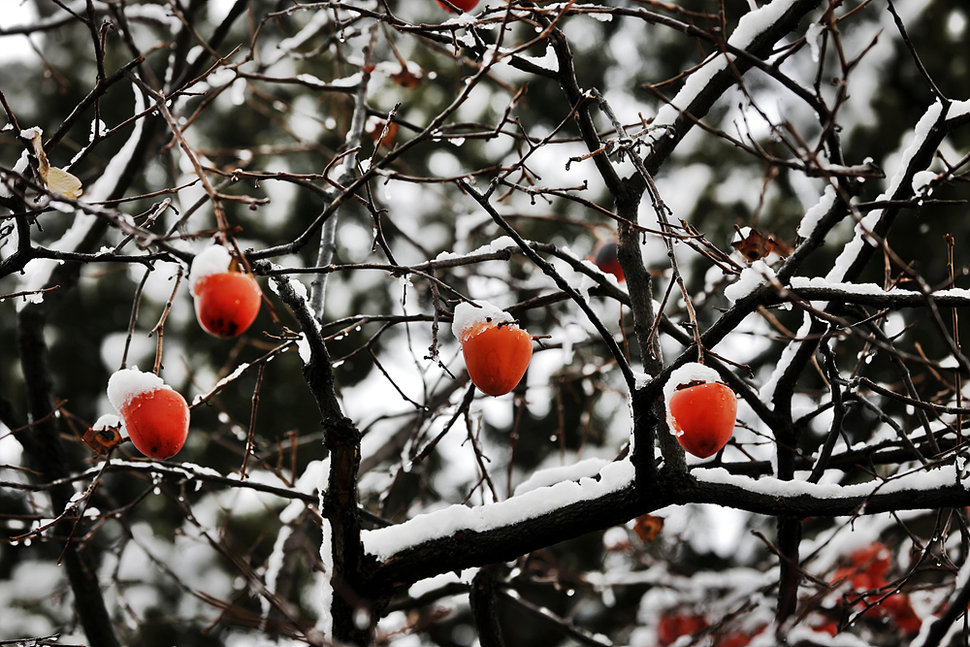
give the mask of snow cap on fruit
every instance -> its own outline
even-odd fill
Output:
[[[474,301],[475,305],[465,302],[461,303],[455,308],[452,329],[453,334],[462,343],[469,338],[484,331],[485,326],[488,322],[493,324],[506,323],[514,326],[515,320],[510,314],[485,301]]]
[[[136,449],[147,457],[164,460],[172,457],[182,449],[188,434],[190,422],[190,409],[181,394],[169,387],[156,375],[133,369],[120,369],[110,377],[107,390],[109,399],[118,411],[131,441]]]
[[[683,431],[678,432],[671,415],[669,405],[670,399],[680,386],[692,383],[711,383],[722,382],[716,370],[699,363],[687,363],[674,370],[665,384],[663,389],[667,424],[671,434],[677,436],[682,435]]]
[[[228,272],[232,259],[229,251],[224,245],[215,244],[207,247],[195,256],[193,260],[189,277],[190,292],[195,296],[197,283],[202,279],[210,275]]]
[[[153,373],[140,372],[136,367],[129,369],[122,369],[116,372],[109,378],[107,388],[108,399],[117,411],[121,411],[135,396],[161,389],[171,389],[161,378]]]

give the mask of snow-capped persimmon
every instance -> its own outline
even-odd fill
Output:
[[[222,338],[230,338],[240,335],[252,324],[259,312],[261,301],[261,291],[255,279],[248,274],[231,269],[232,259],[227,249],[220,245],[213,245],[198,254],[194,260],[190,277],[191,291],[194,297],[196,316],[201,326],[211,335]]]
[[[708,382],[684,388],[675,392],[668,404],[674,427],[674,432],[684,449],[697,457],[706,458],[713,455],[726,445],[733,433],[736,418],[737,404],[736,396],[730,388],[719,382]]]
[[[189,410],[186,402],[180,394],[169,388],[163,388],[154,391],[136,394],[120,413],[123,419],[130,438],[137,449],[147,456],[158,459],[167,459],[178,453],[186,441],[189,425]]]
[[[625,278],[623,271],[618,260],[617,253],[618,245],[616,241],[604,241],[598,244],[588,259],[602,271],[615,276],[618,282],[623,282]]]
[[[668,426],[685,450],[700,458],[710,457],[722,449],[732,436],[737,416],[737,399],[733,391],[720,381],[716,371],[701,364],[687,364],[673,371],[664,389],[666,402]]]
[[[488,323],[476,332],[472,332],[462,345],[463,354],[468,372],[472,380],[481,391],[492,396],[499,396],[510,392],[521,380],[530,362],[532,354],[532,343],[530,335],[525,331],[512,324],[502,322],[497,324]]]
[[[261,292],[253,276],[239,272],[226,272],[207,276],[199,280],[194,286],[195,306],[197,318],[201,326],[211,335],[222,338],[230,338],[240,335],[253,323],[260,309]]]
[[[459,9],[464,12],[468,12],[474,9],[478,4],[480,0],[449,0],[450,3]],[[439,5],[448,12],[454,13],[453,9],[442,2],[436,0]]]
[[[185,443],[189,429],[190,413],[185,399],[154,374],[141,372],[136,369],[123,369],[110,376],[107,389],[109,399],[120,415],[124,431],[138,450],[148,457],[159,459],[167,459],[178,453]]]
[[[453,331],[461,343],[463,355],[470,378],[479,390],[488,395],[499,396],[510,392],[521,380],[531,360],[532,352],[532,339],[528,332],[520,328],[509,314],[485,302],[477,302],[479,307],[464,303],[456,307]]]

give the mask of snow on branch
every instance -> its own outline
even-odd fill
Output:
[[[895,309],[922,307],[926,305],[927,296],[918,291],[902,289],[887,290],[872,283],[832,282],[820,277],[793,277],[788,287],[802,298],[812,301],[835,301],[884,307]],[[932,291],[932,299],[937,305],[945,307],[965,307],[970,305],[970,290],[959,288]]]
[[[970,121],[966,102],[947,104],[937,100],[926,111],[914,128],[910,143],[903,153],[896,169],[884,193],[876,201],[901,201],[913,196],[913,179],[916,174],[926,169],[945,135],[953,129]],[[836,260],[826,278],[834,283],[849,280],[859,271],[860,262],[867,259],[872,246],[878,244],[878,238],[885,233],[899,211],[899,207],[872,210],[857,222],[853,239],[848,243]]]
[[[362,533],[365,551],[385,561],[406,550],[430,541],[438,540],[464,532],[484,533],[510,527],[528,520],[555,513],[558,509],[582,502],[605,498],[610,494],[629,488],[634,480],[634,467],[628,460],[608,464],[595,477],[584,477],[577,481],[562,481],[552,486],[536,489],[500,502],[474,507],[453,505],[438,511],[416,516],[405,523]]]
[[[752,64],[746,59],[739,59],[733,54],[719,52],[709,56],[687,79],[680,91],[664,106],[659,110],[652,124],[654,144],[651,152],[644,161],[647,168],[652,172],[657,168],[694,124],[694,120],[704,115],[713,104],[736,79],[735,70],[743,74]],[[793,30],[801,18],[820,4],[820,0],[776,0],[744,15],[726,44],[735,49],[743,49],[755,56],[763,58],[768,56],[775,42]]]
[[[361,533],[365,552],[379,560],[376,579],[419,578],[440,572],[442,560],[453,570],[487,563],[527,552],[531,544],[540,545],[551,534],[563,539],[597,529],[605,529],[632,517],[673,504],[712,503],[766,515],[792,514],[800,516],[851,516],[897,510],[964,506],[970,504],[970,476],[952,464],[916,468],[898,476],[851,485],[821,484],[798,480],[786,481],[771,477],[754,478],[733,474],[723,468],[693,468],[690,486],[676,491],[660,490],[635,496],[633,465],[627,460],[610,463],[595,476],[535,489],[501,502],[474,507],[455,505],[418,516],[400,524]]]
[[[847,485],[811,483],[799,480],[783,480],[771,477],[754,478],[732,474],[725,468],[694,469],[691,475],[697,480],[696,502],[704,502],[704,493],[717,493],[717,501],[754,512],[771,515],[793,513],[809,516],[815,514],[826,514],[834,516],[847,516],[905,509],[928,509],[950,505],[959,506],[970,504],[970,475],[953,464],[926,467],[920,466],[894,477]]]

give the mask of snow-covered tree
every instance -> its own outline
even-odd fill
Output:
[[[4,5],[0,18],[0,573],[0,643],[107,645],[669,645],[966,645],[970,588],[967,445],[963,308],[969,305],[970,49],[967,7],[949,0],[820,0],[535,2],[180,0],[41,0]],[[726,426],[726,443],[700,447],[690,421],[714,412]],[[219,276],[262,292],[251,326]],[[697,381],[711,384],[669,407]]]

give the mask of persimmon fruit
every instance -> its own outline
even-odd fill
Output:
[[[710,457],[722,449],[731,438],[735,425],[737,410],[737,400],[733,391],[722,382],[706,382],[679,389],[672,394],[668,402],[669,417],[673,426],[672,431],[686,451],[700,458]]]
[[[235,337],[243,333],[255,320],[260,309],[261,293],[259,286],[252,276],[239,272],[224,272],[201,277],[193,286],[196,316],[201,326],[211,335],[221,338]]]
[[[618,282],[624,282],[625,278],[623,271],[618,260],[617,253],[618,245],[616,241],[603,241],[597,245],[590,257],[588,259],[602,271],[615,276]]]
[[[834,575],[833,582],[848,580],[856,590],[872,590],[881,588],[888,583],[888,575],[891,563],[891,557],[888,548],[880,542],[874,542],[868,546],[852,552],[849,557],[850,565],[838,569]]]
[[[204,330],[215,337],[230,338],[242,334],[253,322],[258,314],[261,303],[261,292],[257,282],[251,275],[236,270],[237,264],[226,247],[217,244],[209,246],[197,255],[193,261],[189,280],[191,292],[194,298],[197,319]]]
[[[705,630],[709,625],[705,617],[700,614],[681,611],[669,610],[660,617],[657,629],[657,637],[660,647],[666,647],[674,643],[682,636],[693,636]]]
[[[450,3],[464,12],[469,12],[475,8],[478,4],[480,0],[449,0]],[[453,9],[442,2],[436,0],[441,7],[450,13],[454,13]]]
[[[460,338],[464,359],[470,378],[479,390],[490,396],[501,396],[511,391],[521,380],[531,360],[532,354],[532,340],[530,335],[513,322],[502,321],[497,322],[489,318],[473,325],[463,332]]]
[[[189,408],[184,398],[154,374],[140,372],[135,369],[125,369],[114,374],[108,383],[108,395],[124,424],[124,430],[136,448],[146,456],[158,459],[169,459],[181,450],[187,438],[190,419]]]
[[[172,457],[180,451],[187,438],[190,417],[187,403],[179,393],[169,388],[163,388],[153,391],[136,395],[120,413],[132,442],[139,451],[152,458],[165,459]]]
[[[872,605],[863,611],[863,615],[876,618],[889,616],[903,634],[912,635],[918,632],[922,624],[922,620],[916,613],[907,594],[897,591],[887,595],[883,592],[890,582],[889,573],[891,562],[891,554],[885,545],[877,541],[850,554],[849,559],[850,564],[837,569],[831,583],[849,582],[857,597],[856,604],[860,606]]]

